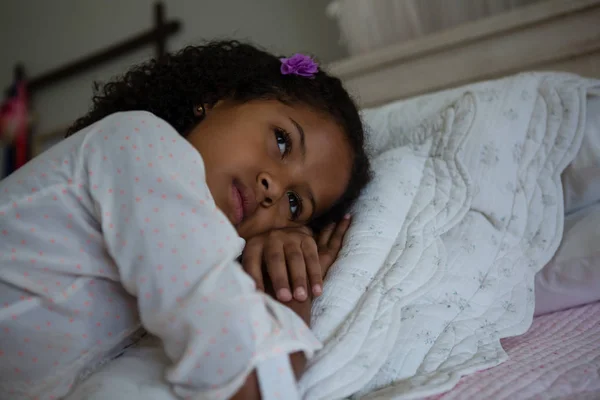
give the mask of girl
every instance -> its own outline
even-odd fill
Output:
[[[308,270],[313,292],[320,293],[316,242],[299,232],[303,225],[317,230],[342,218],[369,178],[368,164],[363,147],[363,130],[357,109],[338,79],[330,77],[305,55],[283,60],[251,46],[233,42],[218,42],[196,47],[135,67],[94,96],[92,110],[69,129],[71,136],[0,183],[0,399],[55,399],[66,395],[76,381],[126,347],[140,327],[161,338],[170,363],[165,376],[179,396],[193,398],[298,398],[290,357],[299,374],[304,356],[310,357],[320,345],[306,327],[311,302],[291,302],[288,307],[261,293],[236,261],[246,240],[252,238],[252,254],[246,257],[249,271],[262,285],[262,276],[256,267],[267,253],[271,276],[286,270],[287,261],[293,280]],[[286,281],[275,284],[283,299],[292,299]],[[329,232],[320,245],[327,247]],[[338,243],[342,227],[333,236]],[[328,246],[335,253],[338,244]]]

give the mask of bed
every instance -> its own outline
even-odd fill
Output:
[[[600,301],[590,304],[537,317],[525,335],[504,339],[502,343],[509,356],[509,360],[498,366],[463,378],[453,390],[441,395],[428,397],[427,400],[478,399],[581,399],[600,399]]]
[[[535,307],[537,313],[547,313],[600,300],[600,263],[597,244],[600,239],[600,192],[597,187],[600,131],[598,100],[600,82],[564,73],[525,73],[398,101],[385,106],[366,110],[363,115],[368,129],[368,146],[376,177],[357,202],[354,225],[348,233],[344,247],[325,284],[323,296],[314,302],[312,329],[325,344],[300,382],[307,399],[359,398],[364,399],[417,399],[452,391],[460,378],[488,368],[493,381],[501,377],[493,372],[511,358],[504,339],[522,335],[530,328]],[[538,382],[522,380],[518,392],[510,392],[507,398],[533,398],[540,392]],[[593,386],[572,384],[561,388],[573,398],[595,390]],[[576,182],[584,176],[597,178],[583,190],[562,190],[573,177]],[[477,380],[467,380],[457,398],[482,398],[472,386]],[[555,303],[536,304],[542,291]],[[590,360],[589,368],[598,371],[597,360]],[[576,339],[570,345],[575,348],[583,344]]]
[[[367,111],[367,119],[379,130],[388,123],[373,123],[373,114],[386,114],[379,106],[392,102],[406,103],[413,102],[420,105],[395,118],[421,118],[419,107],[428,107],[438,99],[463,88],[477,87],[476,83],[529,70],[562,71],[592,78],[600,78],[600,0],[556,1],[550,0],[400,44],[332,64],[330,70],[339,75],[364,107],[377,111]],[[561,258],[561,251],[566,254],[566,235],[558,252],[545,268],[545,272],[562,261],[562,279],[571,280],[572,286],[559,288],[558,277],[544,277],[543,271],[536,275],[536,314],[543,314],[536,317],[527,333],[503,339],[501,343],[509,359],[495,367],[466,376],[453,389],[435,396],[403,395],[394,390],[380,391],[380,395],[366,394],[365,398],[402,398],[445,399],[595,399],[600,398],[600,303],[594,301],[600,298],[600,260],[595,249],[585,254],[586,270],[576,270],[583,257],[581,247],[572,247],[572,253]],[[588,188],[586,203],[569,204],[574,189],[564,181],[565,215],[599,200],[599,187]],[[588,98],[587,106],[588,126],[594,127],[588,137],[600,138],[600,100]],[[600,235],[599,224],[572,240],[585,243],[585,234],[597,242]],[[592,153],[596,166],[600,163],[600,152]],[[583,148],[597,145],[584,142]],[[569,224],[567,215],[564,235]],[[441,108],[443,101],[439,100],[436,106]]]
[[[502,339],[501,343],[508,356],[507,361],[495,367],[462,378],[453,389],[443,394],[424,398],[430,400],[473,399],[567,399],[590,400],[600,398],[600,300],[600,254],[595,250],[600,234],[600,207],[598,190],[594,188],[594,194],[583,207],[579,204],[570,204],[570,190],[563,177],[566,216],[561,244],[553,258],[535,277],[535,317],[531,326],[525,334]],[[588,99],[587,110],[590,128],[594,126],[589,134],[600,140],[600,98]],[[581,221],[587,218],[591,228],[581,230]],[[596,152],[596,164],[600,161]]]

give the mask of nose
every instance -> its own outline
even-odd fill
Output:
[[[273,176],[265,172],[258,175],[258,184],[261,195],[261,204],[268,207],[274,204],[284,195],[284,191],[283,187]]]

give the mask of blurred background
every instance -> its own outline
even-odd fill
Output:
[[[425,41],[417,42],[420,37],[430,38],[434,32],[447,32],[454,27],[496,15],[508,12],[537,3],[553,4],[542,11],[565,9],[560,3],[599,3],[595,0],[217,0],[164,0],[160,2],[152,0],[1,0],[0,5],[0,87],[4,96],[3,110],[0,116],[0,147],[14,146],[19,129],[23,135],[28,135],[28,156],[35,155],[53,140],[38,141],[42,137],[56,140],[73,120],[86,112],[90,104],[93,81],[103,82],[125,71],[132,65],[166,51],[175,51],[185,46],[216,38],[235,38],[249,41],[280,54],[303,52],[315,55],[323,65],[331,65],[334,72],[345,78],[364,73],[376,63],[379,70],[383,70],[393,53],[398,62],[416,52],[411,49],[412,44],[421,51],[432,46]],[[7,162],[7,152],[0,149],[0,178],[15,168],[12,159]],[[381,50],[408,42],[402,52]],[[472,31],[481,36],[488,35],[481,26],[473,26]],[[448,48],[448,44],[437,38],[437,47]],[[503,25],[509,30],[510,20],[505,18]],[[384,56],[368,56],[380,50]],[[472,34],[463,34],[465,44]],[[520,25],[530,24],[523,19]]]
[[[23,63],[27,77],[34,77],[153,28],[155,2],[151,0],[1,0],[0,5],[0,48],[2,52],[0,59],[0,87],[5,88],[12,83],[15,63]],[[216,1],[196,0],[168,0],[163,2],[166,21],[180,21],[180,29],[166,40],[166,51],[177,50],[186,45],[198,43],[204,39],[230,37],[250,40],[271,50],[283,53],[305,51],[313,53],[326,62],[344,57],[347,53],[339,43],[336,23],[325,15],[326,0],[220,0]],[[124,71],[130,66],[155,55],[155,48],[150,44],[91,69],[48,85],[32,94],[37,130],[45,132],[69,123],[88,109],[93,80],[105,80]]]

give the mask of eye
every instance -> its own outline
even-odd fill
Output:
[[[290,153],[292,146],[290,134],[284,130],[280,128],[275,128],[274,132],[278,148],[281,154],[282,158],[284,158]]]
[[[296,193],[292,192],[288,192],[287,194],[288,198],[289,206],[290,207],[291,219],[294,220],[298,219],[302,212],[302,201],[301,199]]]

